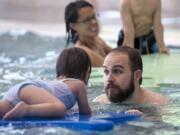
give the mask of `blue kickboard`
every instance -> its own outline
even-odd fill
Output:
[[[100,120],[105,120],[112,121],[114,123],[124,123],[128,121],[136,120],[141,117],[141,114],[137,113],[128,113],[130,114],[123,112],[117,112],[119,113],[113,112],[108,112],[104,113],[99,113],[99,114],[92,117],[91,118],[91,119]]]
[[[123,112],[118,113],[112,112],[107,112],[105,113],[98,113],[94,115],[91,116],[87,115],[81,115],[78,113],[68,113],[65,118],[47,118],[31,117],[27,117],[19,119],[13,120],[0,120],[0,126],[7,126],[9,125],[17,127],[20,126],[20,127],[39,126],[58,126],[68,128],[78,129],[85,130],[90,130],[103,131],[112,130],[114,127],[114,123],[123,123],[127,121],[134,120],[138,119],[141,115],[137,114],[126,114]]]

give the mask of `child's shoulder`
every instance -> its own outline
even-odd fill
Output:
[[[71,90],[76,91],[82,89],[86,89],[86,87],[83,81],[82,81],[78,79],[71,78],[67,78],[63,80],[64,84],[65,82]]]

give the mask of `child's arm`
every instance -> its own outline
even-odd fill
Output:
[[[80,80],[73,81],[75,80],[71,81],[67,81],[65,82],[72,91],[76,96],[78,104],[79,112],[79,113],[86,114],[91,114],[91,110],[88,103],[86,88],[85,83]]]
[[[84,83],[81,82],[81,86],[80,84],[79,87],[77,95],[78,105],[79,109],[79,113],[86,114],[91,114],[91,110],[88,103],[87,95],[86,86],[85,87]]]

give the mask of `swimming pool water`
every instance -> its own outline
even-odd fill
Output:
[[[16,135],[27,134],[31,135],[42,134],[55,135],[60,134],[67,135],[75,134],[79,135],[84,134],[100,134],[105,135],[114,134],[127,135],[131,134],[136,135],[176,135],[180,134],[180,109],[179,105],[180,101],[180,88],[179,71],[177,57],[180,56],[178,53],[166,58],[167,56],[160,57],[159,55],[153,55],[149,57],[143,55],[144,69],[143,79],[144,78],[143,86],[161,93],[169,98],[171,103],[165,107],[156,108],[152,106],[124,105],[126,104],[101,104],[93,103],[92,100],[94,98],[98,95],[103,93],[103,89],[102,70],[98,68],[94,68],[90,80],[88,90],[88,96],[91,107],[94,112],[112,111],[117,112],[131,108],[137,108],[141,110],[146,111],[142,118],[136,121],[131,121],[125,124],[116,124],[115,128],[111,131],[106,132],[86,131],[81,131],[74,129],[68,129],[61,127],[27,127],[17,128],[10,126],[4,127],[0,127],[0,134],[5,135]],[[64,37],[51,37],[39,35],[28,31],[8,31],[0,33],[0,99],[6,90],[18,82],[22,81],[26,79],[43,79],[47,80],[55,78],[55,62],[58,55],[65,46]],[[169,66],[173,63],[176,63],[176,66]],[[178,71],[172,71],[173,68]],[[166,66],[166,68],[160,67],[162,66]],[[76,109],[77,105],[73,108]],[[147,73],[145,71],[148,69]]]

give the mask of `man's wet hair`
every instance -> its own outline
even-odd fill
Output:
[[[134,73],[136,70],[141,69],[139,70],[143,71],[143,64],[140,52],[137,49],[125,46],[121,46],[116,48],[115,48],[109,53],[123,53],[127,55],[129,59],[129,62],[132,73]],[[142,83],[142,76],[139,82],[141,85]]]

